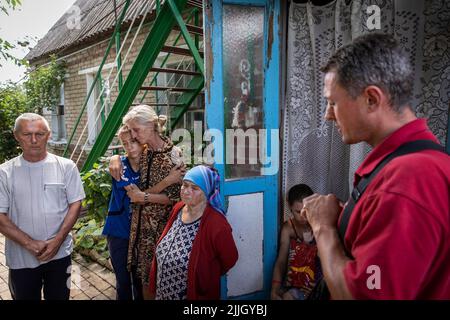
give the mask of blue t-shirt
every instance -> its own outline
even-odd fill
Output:
[[[130,200],[124,187],[133,184],[138,185],[140,176],[138,172],[134,172],[126,156],[122,156],[121,159],[124,169],[124,173],[119,182],[112,178],[112,191],[108,210],[108,214],[102,234],[125,239],[129,239],[131,222]]]

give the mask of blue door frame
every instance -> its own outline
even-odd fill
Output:
[[[224,85],[223,44],[222,30],[223,22],[223,5],[235,5],[264,7],[264,26],[263,73],[264,84],[263,88],[264,128],[269,132],[266,136],[266,150],[277,150],[276,160],[279,168],[279,136],[276,130],[279,130],[280,98],[280,41],[279,36],[280,0],[210,0],[206,2],[204,19],[205,29],[206,99],[206,120],[208,129],[216,129],[223,133],[222,140],[216,138],[213,142],[215,149],[215,166],[221,177],[221,192],[225,205],[229,196],[263,193],[263,242],[262,246],[263,284],[262,290],[232,297],[228,295],[226,277],[222,278],[222,298],[243,299],[268,299],[270,295],[272,272],[277,253],[277,248],[279,220],[279,169],[275,174],[226,180],[226,167],[225,163],[226,153],[224,148],[225,142]],[[275,132],[275,135],[269,134]]]

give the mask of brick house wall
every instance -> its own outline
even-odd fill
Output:
[[[97,43],[89,45],[74,52],[59,58],[65,60],[67,68],[66,77],[64,84],[64,117],[66,129],[66,138],[68,141],[72,132],[85,100],[89,89],[87,81],[87,70],[94,77],[106,51],[109,39],[99,39]],[[151,27],[151,23],[147,23],[143,25],[125,62],[125,56],[136,33],[138,24],[135,22],[135,26],[129,34],[121,54],[123,63],[122,74],[124,83]],[[69,148],[70,152],[69,157],[78,141],[80,146],[84,146],[86,150],[79,159],[81,149],[77,148],[76,152],[71,158],[81,168],[91,145],[86,143],[88,137],[87,120],[87,107],[82,116],[73,139]],[[118,95],[118,80],[113,86],[113,81],[117,74],[117,67],[106,69],[104,67],[102,71],[102,79],[107,79],[110,73],[109,81],[111,93],[110,94],[110,107],[112,107]],[[66,147],[66,143],[56,142],[49,141],[49,151],[61,155]],[[111,49],[104,66],[110,64],[115,64],[116,52],[115,43]],[[179,32],[173,32],[166,43],[171,45]],[[154,94],[149,91],[143,103],[148,103],[154,98]],[[181,56],[176,56],[172,54],[169,61],[173,63],[184,58]],[[48,60],[38,60],[33,62],[34,67],[48,62]],[[135,99],[134,103],[139,103],[144,91],[140,91]],[[153,77],[154,73],[150,73],[144,83],[148,85]],[[52,125],[51,112],[44,115],[49,121],[51,127]],[[128,30],[122,30],[121,39],[122,44]],[[181,46],[185,45],[183,37],[176,45]],[[184,57],[186,62],[192,58]],[[100,107],[100,101],[97,106]]]

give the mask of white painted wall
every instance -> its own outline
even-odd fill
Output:
[[[227,214],[227,218],[233,229],[233,236],[237,246],[239,254],[239,258],[235,266],[229,271],[227,279],[228,293],[229,297],[252,293],[263,289],[263,193],[255,193],[228,197],[229,203]]]

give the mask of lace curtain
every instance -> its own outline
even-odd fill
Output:
[[[380,9],[381,20],[380,29],[374,31],[394,34],[409,55],[414,67],[415,77],[414,94],[412,104],[418,116],[427,118],[429,125],[442,144],[446,143],[450,94],[450,1],[442,0],[354,0],[347,4],[345,0],[336,0],[324,6],[315,6],[310,3],[304,4],[291,3],[289,10],[288,32],[287,87],[285,108],[283,112],[284,129],[283,150],[283,196],[294,184],[305,183],[311,186],[315,192],[336,194],[342,201],[347,199],[352,183],[354,172],[371,148],[365,143],[349,146],[342,143],[341,138],[333,124],[324,120],[326,102],[322,95],[323,83],[323,75],[319,70],[335,50],[362,34],[370,32],[367,21],[373,14],[372,10],[367,13],[368,6],[377,5]],[[285,215],[289,210],[285,204]]]

